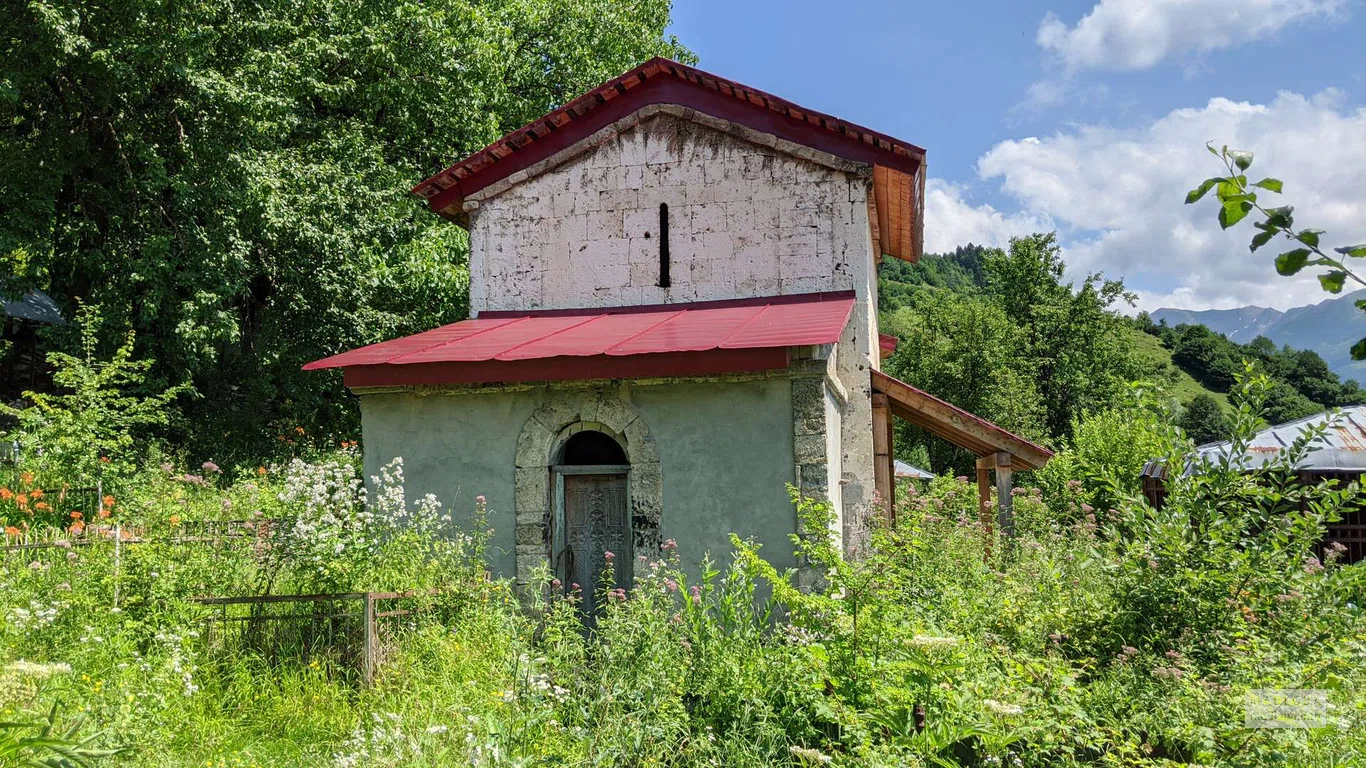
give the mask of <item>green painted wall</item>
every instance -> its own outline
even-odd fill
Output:
[[[659,453],[663,483],[662,537],[677,539],[681,558],[693,569],[707,551],[722,565],[730,561],[730,532],[761,542],[764,555],[780,568],[795,565],[788,535],[795,530],[795,513],[784,486],[794,480],[790,381],[781,379],[732,382],[686,382],[622,388],[649,427]],[[403,456],[408,499],[433,492],[460,523],[466,523],[476,495],[486,496],[493,530],[492,564],[500,576],[515,576],[514,531],[514,462],[518,436],[533,411],[557,393],[552,387],[531,390],[420,396],[408,393],[369,394],[361,397],[366,478],[395,456]]]

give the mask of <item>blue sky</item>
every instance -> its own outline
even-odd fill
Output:
[[[1286,180],[1286,199],[1338,244],[1366,241],[1366,3],[1361,0],[1112,0],[1028,2],[757,1],[675,0],[673,33],[699,55],[702,68],[917,143],[928,150],[931,185],[926,211],[927,245],[942,248],[970,240],[1000,245],[1011,235],[1039,228],[1058,229],[1076,274],[1097,270],[1126,279],[1148,309],[1163,305],[1202,307],[1255,303],[1284,307],[1323,299],[1312,277],[1297,281],[1276,277],[1269,256],[1247,254],[1247,232],[1221,233],[1213,222],[1213,208],[1182,207],[1184,190],[1218,169],[1202,147],[1208,138],[1257,151],[1257,169]]]

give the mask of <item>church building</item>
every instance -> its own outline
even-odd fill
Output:
[[[414,190],[436,213],[469,230],[470,319],[310,363],[308,369],[341,368],[345,385],[360,398],[367,477],[401,455],[410,495],[433,493],[454,510],[469,508],[477,494],[488,499],[495,570],[527,584],[540,567],[588,591],[609,563],[619,584],[629,585],[640,555],[656,557],[664,540],[674,539],[685,562],[728,558],[730,533],[755,540],[778,567],[795,566],[789,539],[799,523],[786,486],[829,501],[846,551],[857,553],[873,516],[890,514],[893,492],[892,419],[902,417],[979,455],[979,488],[987,500],[989,472],[995,471],[1003,524],[1008,525],[1010,472],[1043,466],[1048,451],[880,372],[881,359],[896,343],[878,334],[876,267],[882,258],[917,259],[921,250],[925,149],[676,62],[655,58],[551,112],[419,184]]]

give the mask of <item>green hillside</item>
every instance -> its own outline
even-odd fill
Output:
[[[1153,381],[1162,385],[1170,396],[1183,403],[1188,402],[1198,395],[1207,394],[1213,397],[1225,408],[1230,408],[1227,394],[1205,387],[1190,374],[1174,362],[1171,350],[1167,349],[1158,337],[1136,329],[1131,329],[1131,335],[1134,352],[1148,371],[1147,377]]]
[[[1054,240],[1038,236],[1013,242],[1009,252],[968,245],[942,255],[928,254],[915,264],[886,259],[879,270],[879,307],[883,331],[912,342],[886,363],[892,373],[907,376],[935,394],[1021,434],[1062,445],[1070,438],[1075,419],[1127,400],[1127,383],[1147,380],[1162,386],[1177,410],[1179,422],[1198,443],[1226,438],[1232,413],[1228,395],[1248,363],[1269,378],[1264,416],[1270,423],[1281,423],[1336,407],[1360,403],[1366,395],[1354,381],[1341,379],[1318,352],[1278,344],[1260,335],[1242,344],[1199,323],[1173,325],[1157,323],[1145,313],[1126,318],[1129,295],[1121,283],[1094,276],[1081,283],[1069,282]],[[962,458],[930,452],[930,461],[939,466]]]

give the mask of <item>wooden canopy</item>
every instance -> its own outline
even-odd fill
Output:
[[[996,471],[998,521],[1003,532],[1008,534],[1013,528],[1010,498],[1012,472],[1016,468],[1034,470],[1041,469],[1054,454],[1049,450],[878,370],[872,370],[875,481],[885,514],[891,520],[894,508],[893,424],[891,417],[896,416],[977,455],[977,475],[981,515],[989,534],[991,529],[989,472]]]

